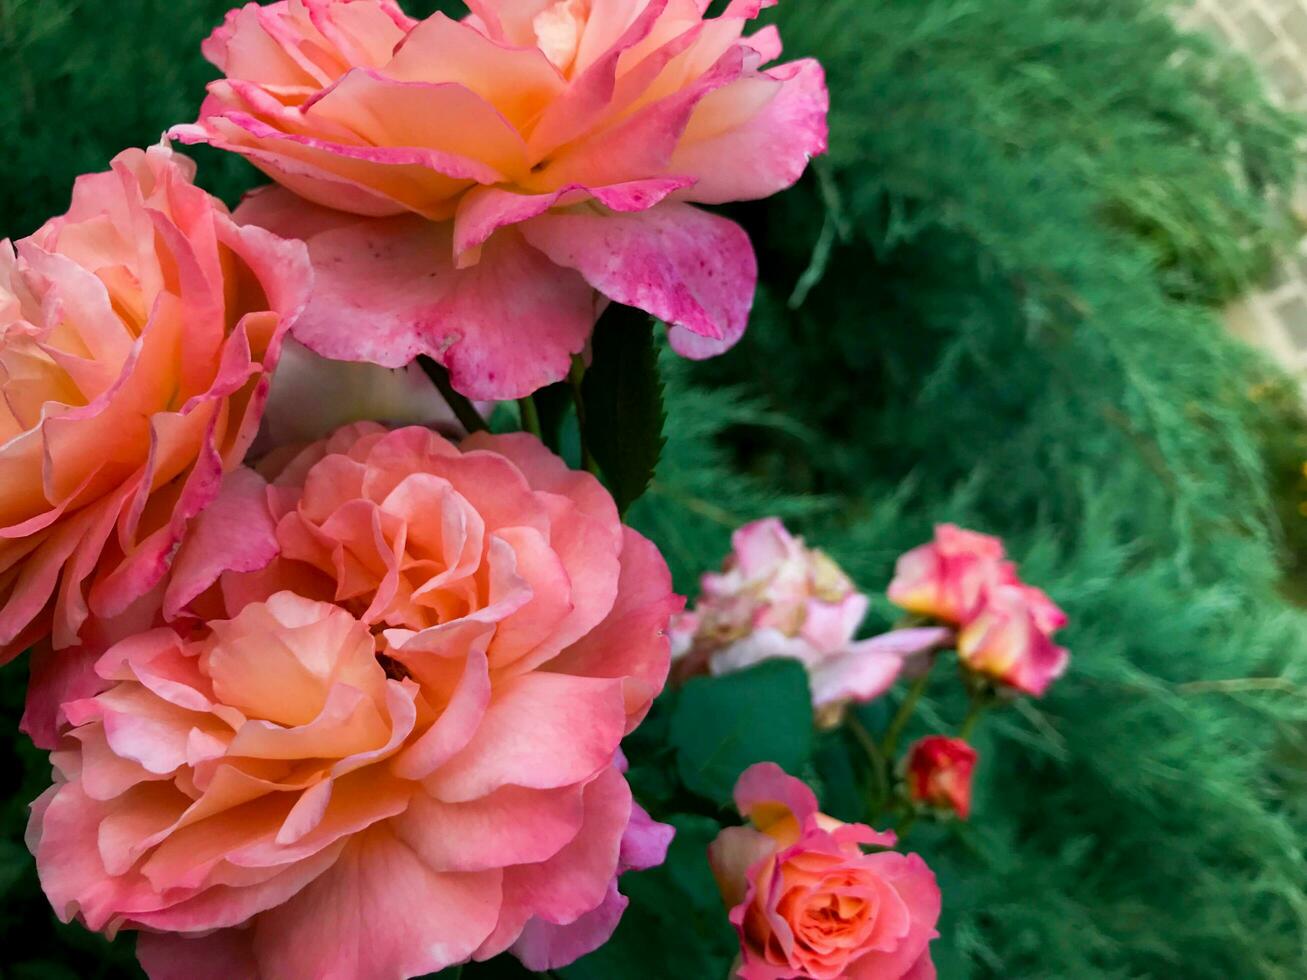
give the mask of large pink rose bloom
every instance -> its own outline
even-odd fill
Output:
[[[520,397],[567,374],[571,356],[582,351],[606,299],[641,308],[671,324],[672,347],[689,357],[708,357],[730,347],[745,329],[756,280],[756,258],[742,228],[693,206],[766,197],[796,182],[811,156],[825,150],[828,100],[821,69],[812,59],[763,68],[782,52],[775,28],[742,33],[768,0],[733,0],[720,17],[705,20],[706,0],[471,0],[473,15],[460,23],[440,14],[416,23],[389,0],[285,0],[233,10],[203,49],[227,77],[212,84],[197,123],[172,130],[184,142],[207,142],[242,154],[283,186],[248,200],[241,217],[308,241],[319,279],[315,300],[295,336],[322,355],[398,367],[425,352],[449,367],[455,388],[474,398]]]
[[[742,773],[734,797],[749,826],[726,828],[708,849],[713,871],[741,940],[741,957],[735,975],[744,980],[932,980],[936,976],[929,949],[941,908],[941,895],[932,872],[918,855],[895,852],[896,835],[859,824],[845,824],[820,812],[813,791],[772,763],[761,763]]]
[[[633,805],[617,748],[660,690],[669,664],[665,622],[678,605],[666,567],[651,544],[620,524],[612,501],[593,477],[574,473],[528,436],[483,437],[455,446],[426,429],[349,428],[292,461],[271,487],[280,555],[259,573],[225,573],[196,600],[218,563],[224,519],[209,517],[194,540],[215,547],[183,552],[168,603],[224,610],[225,616],[182,634],[165,627],[110,648],[96,666],[108,690],[64,707],[73,729],[54,758],[59,782],[34,805],[30,836],[44,887],[57,912],[97,930],[140,929],[139,958],[155,980],[291,980],[321,977],[407,978],[511,949],[535,970],[557,967],[600,945],[612,931],[626,902],[615,886],[620,872],[661,861],[670,833]],[[251,508],[241,523],[252,536],[274,525]]]
[[[240,463],[256,431],[285,329],[307,301],[311,272],[304,245],[233,223],[222,204],[192,184],[194,165],[163,146],[120,153],[109,172],[83,176],[75,183],[70,210],[16,245],[0,241],[0,663],[47,636],[54,650],[85,642],[88,620],[117,617],[160,582],[189,521],[217,495],[222,474]]]

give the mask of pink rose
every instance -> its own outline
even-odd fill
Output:
[[[1032,602],[1026,589],[1015,586],[1002,586],[993,593],[982,610],[958,635],[958,653],[961,660],[971,671],[988,677],[999,683],[1037,697],[1043,695],[1051,683],[1064,672],[1069,661],[1069,652],[1056,644],[1042,626],[1049,621],[1048,607]]]
[[[743,30],[769,0],[733,0],[720,17],[705,20],[703,0],[471,0],[473,15],[459,23],[439,13],[417,23],[388,0],[285,0],[231,11],[203,48],[226,77],[211,84],[198,121],[172,130],[184,142],[206,142],[242,154],[283,186],[251,197],[241,218],[306,239],[319,277],[314,300],[295,336],[324,356],[397,367],[424,353],[448,366],[455,388],[473,398],[520,397],[565,376],[607,300],[641,308],[671,325],[671,345],[682,354],[701,359],[731,347],[745,329],[757,275],[753,250],[742,228],[693,206],[762,198],[793,184],[826,144],[827,94],[820,66],[809,58],[764,69],[782,50],[774,27],[744,37]]]
[[[899,630],[861,642],[854,639],[866,612],[869,600],[822,550],[807,548],[802,538],[791,535],[778,518],[767,518],[737,528],[732,537],[733,551],[724,562],[722,573],[706,573],[701,580],[701,594],[693,612],[684,613],[672,622],[673,651],[681,678],[704,671],[719,675],[741,670],[773,657],[799,660],[808,670],[814,706],[833,717],[845,702],[872,700],[893,685],[908,657],[936,647],[949,639],[949,631],[942,628]]]
[[[511,949],[528,964],[560,965],[605,941],[626,903],[614,885],[621,872],[660,861],[670,832],[634,806],[620,767],[618,744],[642,717],[667,676],[667,619],[678,608],[666,567],[653,545],[620,524],[611,498],[591,475],[574,472],[528,436],[477,436],[456,446],[430,430],[359,425],[341,431],[279,467],[270,486],[248,469],[195,527],[178,557],[164,606],[179,624],[207,616],[208,624],[156,630],[118,643],[95,666],[108,689],[64,707],[73,728],[55,759],[59,781],[34,807],[31,838],[43,884],[57,912],[97,930],[141,929],[138,952],[150,977],[192,980],[326,976],[348,962],[352,976],[410,978]],[[223,543],[235,536],[243,552],[270,544],[260,571],[229,571]]]
[[[846,824],[820,813],[811,789],[770,762],[746,769],[735,789],[736,804],[751,825],[724,829],[708,850],[713,869],[741,941],[741,959],[736,975],[743,980],[787,980],[791,978],[881,980],[926,980],[936,977],[929,950],[942,902],[933,874],[919,855],[894,852],[895,835],[858,824]]]
[[[914,802],[953,812],[962,820],[968,819],[971,807],[972,779],[977,757],[976,750],[963,739],[940,736],[929,736],[920,739],[911,746],[906,757],[905,774],[909,797]]]
[[[946,524],[936,526],[934,540],[900,556],[888,593],[890,600],[909,612],[954,625],[964,625],[975,616],[991,591],[1006,576],[1004,547],[998,538]]]
[[[192,184],[194,164],[158,146],[119,154],[110,171],[78,178],[69,211],[15,246],[0,241],[0,664],[40,640],[47,651],[71,648],[124,613],[161,581],[187,525],[217,494],[223,472],[239,465],[256,431],[285,330],[307,301],[311,272],[304,245],[233,223],[222,204]]]

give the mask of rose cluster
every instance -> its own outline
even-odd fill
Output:
[[[1053,634],[1067,624],[1066,614],[1041,590],[1020,580],[1014,564],[1006,559],[1003,543],[997,538],[947,524],[936,526],[934,540],[901,556],[887,594],[894,603],[913,614],[957,628],[957,650],[964,665],[974,673],[1019,692],[1040,697],[1067,666],[1068,652],[1053,641]]]
[[[608,307],[632,307],[665,324],[672,349],[694,359],[725,352],[746,329],[758,269],[745,230],[707,207],[765,197],[794,184],[826,145],[827,89],[815,60],[783,62],[776,28],[750,29],[767,0],[469,0],[469,16],[412,18],[391,0],[280,0],[233,9],[202,47],[219,72],[193,121],[169,136],[238,153],[273,180],[231,211],[195,184],[195,166],[165,144],[116,156],[108,171],[79,178],[68,211],[18,243],[0,242],[0,664],[28,651],[31,672],[23,728],[50,754],[54,783],[33,803],[27,839],[55,914],[107,935],[135,931],[138,960],[153,980],[402,980],[509,953],[535,972],[561,968],[606,943],[627,908],[622,877],[664,862],[674,833],[635,801],[622,746],[664,690],[675,657],[677,680],[698,685],[776,657],[803,663],[819,727],[843,729],[869,751],[871,820],[970,816],[974,720],[1006,690],[1041,695],[1068,660],[1051,638],[1066,618],[1043,592],[1020,581],[999,540],[948,526],[902,559],[888,596],[912,617],[878,636],[858,639],[871,602],[840,567],[771,517],[739,528],[721,571],[703,576],[697,607],[686,614],[658,548],[625,523],[583,425],[593,329]],[[735,801],[746,826],[724,828],[708,853],[742,949],[734,973],[745,980],[928,979],[942,896],[927,865],[889,832],[823,815],[813,791],[772,764],[739,762]],[[955,647],[973,708],[956,737],[928,734],[893,763],[934,663]],[[540,424],[533,392],[570,377],[581,446],[567,457]],[[898,709],[883,731],[868,732],[861,706],[885,697]]]
[[[744,35],[763,3],[739,0],[714,19],[694,0],[478,0],[466,20],[409,18],[390,0],[284,0],[234,9],[203,47],[221,71],[194,125],[177,125],[174,137],[239,152],[277,181],[231,213],[193,183],[194,166],[164,146],[121,154],[108,172],[79,179],[68,211],[16,245],[0,244],[0,659],[32,650],[26,730],[51,753],[56,783],[33,805],[29,841],[55,912],[105,933],[138,929],[140,962],[156,977],[412,977],[510,950],[533,970],[559,967],[603,943],[623,913],[620,874],[661,862],[671,834],[631,800],[619,746],[663,687],[669,666],[668,619],[680,608],[658,550],[622,523],[608,491],[527,435],[465,435],[420,372],[386,376],[423,354],[446,368],[452,389],[475,398],[522,397],[570,372],[608,302],[634,305],[667,322],[675,349],[698,358],[729,348],[745,328],[756,276],[751,244],[738,226],[697,206],[766,196],[793,183],[825,144],[826,90],[813,60],[764,67],[781,53],[775,29]],[[356,418],[436,423],[390,429]],[[353,375],[321,359],[363,362]]]

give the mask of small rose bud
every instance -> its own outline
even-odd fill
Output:
[[[915,803],[953,812],[962,820],[968,819],[971,807],[972,776],[978,757],[974,748],[962,739],[943,736],[929,736],[916,741],[908,751],[905,769],[905,779],[909,797]]]

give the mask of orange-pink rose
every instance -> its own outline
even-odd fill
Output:
[[[0,663],[42,639],[57,650],[77,645],[94,619],[117,617],[159,583],[189,522],[217,495],[222,474],[240,463],[256,430],[284,332],[307,301],[311,272],[304,246],[233,222],[221,204],[192,184],[193,164],[162,146],[120,153],[110,171],[78,178],[69,211],[15,245],[0,241]]]
[[[932,980],[936,976],[929,950],[941,908],[941,895],[932,872],[918,855],[894,852],[895,835],[858,824],[845,824],[820,812],[813,791],[772,763],[759,763],[744,772],[736,785],[735,800],[750,825],[725,829],[709,848],[709,857],[731,919],[741,938],[741,957],[735,975],[744,980]]]
[[[59,782],[34,807],[31,839],[45,891],[59,914],[98,930],[140,929],[139,956],[154,980],[232,980],[335,976],[412,977],[510,949],[535,970],[557,967],[601,944],[615,927],[626,902],[615,886],[620,872],[660,861],[669,834],[635,806],[621,772],[619,745],[661,688],[668,669],[667,619],[679,606],[665,565],[652,544],[620,524],[613,502],[593,476],[574,473],[530,436],[477,436],[456,446],[428,429],[350,427],[278,466],[270,486],[250,470],[240,470],[182,547],[164,605],[178,625],[132,637],[107,651],[96,667],[108,689],[64,707],[73,728],[55,759]],[[238,535],[269,538],[276,556],[259,572],[224,572],[226,541]]]
[[[233,10],[203,48],[226,77],[212,84],[197,123],[172,130],[184,142],[203,141],[242,154],[283,186],[248,200],[241,216],[307,241],[319,276],[315,299],[295,336],[324,356],[399,366],[424,352],[448,366],[457,389],[475,398],[518,397],[565,376],[607,300],[639,307],[671,324],[671,345],[690,357],[706,357],[730,347],[745,329],[757,274],[749,238],[736,224],[692,206],[762,198],[791,185],[826,144],[827,95],[820,65],[809,59],[763,68],[782,53],[775,28],[742,34],[768,0],[733,0],[719,17],[706,18],[707,0],[471,0],[472,16],[458,22],[440,14],[415,22],[389,0],[282,0]]]

